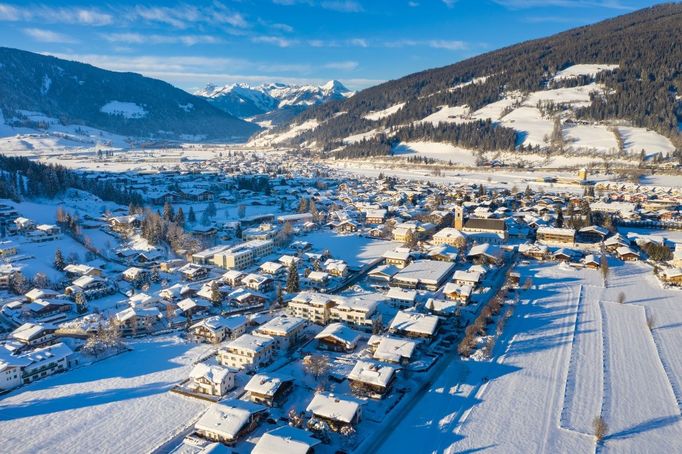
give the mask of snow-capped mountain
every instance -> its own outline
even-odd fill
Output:
[[[290,85],[282,83],[271,83],[252,86],[245,83],[230,84],[225,86],[207,85],[204,89],[197,91],[195,95],[203,97],[215,106],[228,113],[240,118],[248,118],[255,122],[270,124],[277,124],[287,120],[307,109],[308,107],[325,103],[331,100],[343,100],[355,94],[337,80],[332,80],[321,86],[307,85]]]

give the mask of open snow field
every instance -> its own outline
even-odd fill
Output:
[[[185,427],[207,407],[208,402],[187,398],[168,392],[173,385],[187,378],[193,362],[206,352],[209,347],[186,343],[175,337],[160,337],[130,344],[133,350],[88,366],[49,377],[14,391],[0,400],[0,436],[3,452],[20,454],[41,452],[60,453],[137,453],[148,452]]]
[[[618,145],[615,134],[605,126],[601,125],[579,125],[564,127],[563,132],[564,136],[569,148],[577,150],[593,150],[602,153],[615,153],[618,149]]]
[[[401,103],[394,105],[382,110],[370,112],[363,116],[363,118],[373,121],[377,121],[384,118],[394,114],[398,111],[403,107],[404,107],[405,103]]]
[[[676,149],[669,139],[656,132],[648,130],[644,128],[629,127],[621,126],[618,130],[624,142],[625,149],[628,154],[638,154],[644,149],[648,157],[659,152],[664,154],[671,153]]]
[[[395,248],[402,245],[402,243],[378,239],[374,239],[356,235],[344,235],[325,230],[319,230],[301,237],[301,240],[310,242],[313,246],[314,250],[321,251],[327,248],[331,253],[333,258],[343,260],[351,266],[362,266],[371,262],[382,256],[384,252]]]
[[[521,132],[521,143],[526,146],[530,145],[535,146],[537,145],[542,147],[547,145],[546,139],[552,134],[553,128],[553,124],[552,119],[544,118],[539,110],[535,107],[520,107],[507,114],[502,120],[503,125],[514,129]]]
[[[446,143],[418,141],[419,142],[405,142],[401,143],[394,148],[394,156],[401,157],[411,157],[418,156],[441,161],[450,162],[464,166],[475,166],[476,159],[473,151]]]
[[[648,265],[613,261],[608,287],[604,289],[598,270],[577,270],[558,264],[532,264],[519,270],[533,279],[534,289],[520,292],[520,301],[496,347],[496,358],[490,362],[454,360],[386,441],[379,452],[496,452],[592,452],[596,449],[592,427],[593,418],[601,413],[609,426],[601,452],[679,452],[682,448],[682,419],[680,415],[682,363],[678,353],[682,345],[682,313],[679,309],[682,292],[662,289]],[[646,321],[646,315],[652,315],[655,321],[651,332]],[[616,303],[620,292],[626,295],[625,305]]]

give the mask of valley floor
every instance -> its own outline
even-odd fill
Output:
[[[594,452],[676,452],[682,449],[681,389],[682,361],[677,353],[682,347],[682,313],[678,307],[682,299],[681,292],[662,289],[647,265],[613,262],[608,287],[603,287],[599,273],[591,270],[574,270],[565,265],[535,264],[518,269],[533,279],[533,289],[521,292],[515,312],[496,348],[498,354],[493,361],[454,361],[396,428],[380,449],[379,453],[404,452],[422,453],[441,452]],[[602,445],[595,446],[592,422],[601,413],[609,426]],[[624,305],[616,302],[621,292],[627,297]],[[654,329],[647,328],[647,317]]]

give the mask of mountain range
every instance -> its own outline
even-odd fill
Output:
[[[38,112],[49,118],[57,119],[62,125],[84,125],[126,136],[164,138],[169,139],[202,139],[243,140],[260,129],[257,125],[240,119],[216,107],[201,97],[195,96],[162,81],[131,73],[107,71],[90,65],[15,49],[1,47],[0,52],[0,107],[5,123],[15,127],[41,128],[33,119],[33,113]]]
[[[247,118],[264,126],[270,126],[284,123],[312,106],[335,100],[343,100],[355,94],[337,80],[332,80],[321,86],[307,85],[290,85],[282,83],[272,83],[257,85],[252,85],[241,83],[219,86],[211,84],[193,94],[204,98],[216,107],[238,118]]]

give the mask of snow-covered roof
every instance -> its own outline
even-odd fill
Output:
[[[397,287],[390,287],[386,295],[387,298],[392,299],[403,301],[411,302],[415,302],[417,295],[416,290],[404,289]]]
[[[228,369],[220,366],[214,365],[211,366],[204,363],[197,363],[189,374],[189,378],[194,379],[203,378],[207,379],[210,383],[218,384],[222,383],[225,378],[232,372]]]
[[[383,365],[368,361],[359,360],[348,375],[348,379],[382,387],[388,386],[394,376],[395,369],[390,366]]]
[[[160,316],[160,312],[158,308],[154,307],[145,308],[143,307],[136,306],[134,307],[130,307],[120,312],[116,313],[116,317],[118,321],[124,322],[134,317],[150,317],[157,318]]]
[[[345,344],[350,347],[354,347],[362,336],[356,331],[341,323],[331,323],[325,327],[322,331],[315,336],[315,339],[324,339],[330,337]]]
[[[418,260],[411,263],[406,267],[395,275],[395,277],[403,281],[420,282],[431,284],[436,284],[439,282],[454,269],[454,263],[431,260]]]
[[[297,317],[282,315],[271,320],[259,327],[257,331],[263,332],[267,332],[268,335],[285,336],[305,323],[304,319]]]
[[[226,318],[221,316],[214,316],[206,318],[198,322],[190,327],[193,329],[202,326],[208,329],[212,330],[216,330],[221,328],[225,328],[232,331],[242,326],[246,325],[246,318],[241,315],[237,315],[230,317]]]
[[[318,439],[313,437],[311,433],[305,430],[285,425],[263,434],[250,454],[308,454],[313,448],[322,442]]]
[[[393,330],[409,332],[428,335],[433,335],[436,330],[438,322],[438,317],[436,316],[404,311],[399,311],[390,324],[390,329]]]
[[[536,233],[539,234],[550,235],[571,236],[571,237],[575,235],[575,229],[543,226],[538,228]]]
[[[244,426],[248,423],[252,415],[265,410],[264,406],[250,402],[232,399],[211,405],[208,409],[195,424],[196,429],[219,435],[228,439],[235,439]]]
[[[42,334],[46,331],[54,331],[55,329],[54,325],[42,324],[28,323],[24,323],[13,331],[10,335],[11,338],[25,342],[28,342],[32,339]]]
[[[274,396],[282,384],[288,381],[293,381],[293,378],[286,376],[268,374],[270,375],[262,374],[255,374],[245,386],[244,390],[251,393],[268,396]]]
[[[472,287],[469,285],[461,285],[454,283],[450,282],[445,285],[443,289],[443,294],[450,295],[454,294],[459,295],[466,297],[470,296],[472,292]]]
[[[341,399],[332,394],[317,393],[307,407],[306,410],[317,416],[346,423],[351,423],[361,406],[355,401]]]
[[[370,337],[369,344],[377,346],[373,356],[376,359],[385,361],[398,362],[403,358],[411,359],[417,344],[413,341],[400,338],[394,338],[386,336],[375,336]]]
[[[274,343],[273,339],[269,337],[263,336],[257,336],[250,334],[244,334],[238,338],[233,340],[226,344],[226,348],[233,348],[243,350],[247,350],[255,352],[259,352],[263,349],[268,347]]]
[[[465,271],[461,270],[457,270],[454,275],[453,280],[458,281],[462,281],[475,283],[479,283],[481,279],[481,273],[474,271],[469,270]]]

